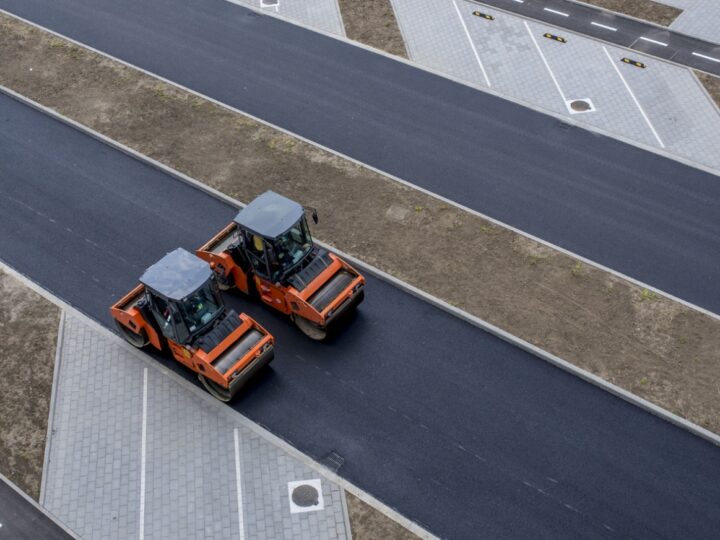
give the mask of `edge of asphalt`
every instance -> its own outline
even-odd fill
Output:
[[[55,359],[53,370],[53,377],[49,407],[49,411],[46,435],[46,439],[39,497],[39,503],[44,506],[45,502],[46,488],[46,483],[47,479],[46,474],[50,460],[51,442],[54,426],[53,428],[54,411],[57,398],[57,389],[61,364],[61,352],[63,345],[63,338],[65,319],[65,311],[60,307],[60,317],[56,342]]]
[[[94,330],[114,341],[116,345],[140,360],[144,365],[166,376],[200,399],[233,422],[247,428],[309,467],[327,479],[400,524],[419,537],[426,540],[438,539],[419,524],[410,520],[372,495],[359,488],[320,463],[299,451],[287,441],[265,429],[242,414],[220,402],[198,386],[156,361],[151,357],[132,346],[111,330],[33,281],[0,259],[0,269],[58,307],[62,312],[64,317],[69,316],[75,317]],[[55,412],[56,382],[55,374],[49,412],[50,423]],[[40,506],[43,512],[57,522],[56,518],[26,494],[21,494],[36,506]],[[50,447],[50,433],[47,434],[45,464],[48,463],[48,451]],[[60,355],[62,343],[58,342],[56,355]],[[349,523],[349,512],[345,509],[345,520]],[[43,485],[45,481],[45,470],[43,470]],[[54,373],[59,373],[56,365]]]
[[[704,42],[711,45],[719,45],[702,37],[679,31],[671,27],[677,20],[687,9],[681,9],[681,12],[675,20],[668,26],[664,26],[658,23],[627,14],[616,11],[597,5],[588,3],[581,0],[567,0],[570,2],[588,8],[611,14],[617,17],[625,18],[631,20],[650,26],[658,30],[670,32],[682,36]],[[483,0],[471,0],[481,2]],[[671,7],[675,7],[668,4],[664,4]],[[694,69],[687,66],[690,69]]]
[[[698,436],[720,447],[720,436],[589,372],[574,365],[567,361],[497,327],[385,272],[323,242],[317,241],[318,244],[330,249],[365,271],[422,300],[458,318],[522,349],[549,363],[574,375],[650,413]],[[55,119],[133,158],[199,190],[235,208],[243,208],[245,204],[172,168],[138,152],[44,106],[14,92],[0,85],[0,92]]]
[[[2,481],[36,509],[49,519],[63,531],[72,538],[79,539],[79,537],[59,520],[43,506],[36,501],[2,474],[0,474],[0,481]],[[4,266],[3,270],[8,269],[0,260],[0,266]],[[12,273],[14,277],[16,273]]]
[[[199,97],[227,110],[239,114],[362,167],[375,173],[432,197],[442,202],[479,217],[495,225],[502,227],[582,262],[667,298],[720,321],[720,315],[585,257],[473,209],[339,152],[196,91],[165,78],[40,25],[0,8],[0,13],[128,67],[174,87]],[[259,13],[277,18],[283,21],[406,64],[415,68],[492,95],[554,118],[564,123],[616,140],[719,177],[720,171],[620,135],[615,135],[601,129],[501,94],[489,88],[474,85],[435,70],[422,66],[404,58],[396,56],[349,39],[322,31],[291,20],[277,14],[242,5],[243,7]],[[44,106],[20,95],[0,84],[0,91],[48,114],[53,115],[98,139],[113,145],[132,156],[135,151],[128,148],[124,150],[113,141],[89,128],[81,125]],[[237,5],[241,5],[231,0],[224,0]]]

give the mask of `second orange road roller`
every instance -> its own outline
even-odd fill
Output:
[[[196,251],[197,255],[209,263],[214,270],[221,288],[227,289],[235,287],[244,293],[257,296],[266,304],[291,317],[300,330],[312,339],[323,340],[328,334],[328,330],[345,314],[356,308],[364,298],[365,279],[353,267],[336,255],[314,245],[305,215],[305,208],[298,203],[274,192],[267,191],[255,199],[237,214],[234,220],[214,237]],[[317,224],[317,213],[312,210],[313,219]]]

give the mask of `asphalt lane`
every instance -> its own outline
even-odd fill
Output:
[[[68,540],[72,538],[68,533],[34,504],[28,501],[4,480],[0,480],[0,539],[10,539],[35,540],[39,538],[47,540]]]
[[[571,0],[528,0],[521,2],[510,0],[477,0],[477,2],[529,17],[552,25],[595,37],[599,39],[716,75],[720,76],[720,45],[686,35],[635,19],[616,14],[585,4],[580,4]]]
[[[220,0],[127,0],[0,0],[3,8],[367,163],[712,311],[720,314],[720,183],[718,177],[585,130],[570,127],[550,117],[362,49]]]
[[[720,525],[720,449],[647,413],[369,275],[366,301],[348,327],[330,343],[318,344],[303,337],[285,318],[234,295],[226,295],[229,305],[257,317],[277,338],[277,360],[233,406],[315,459],[321,460],[333,450],[345,458],[340,474],[440,536],[454,538],[603,538],[614,532],[625,537],[677,537],[714,538]],[[144,268],[178,245],[193,250],[233,217],[235,209],[0,93],[0,254],[5,262],[109,327],[108,306],[133,286]],[[194,376],[169,359],[158,359],[193,381]]]

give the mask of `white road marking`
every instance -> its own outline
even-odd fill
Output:
[[[612,27],[602,24],[593,21],[592,20],[591,25],[606,29],[612,31],[617,31],[617,29],[613,27]]]
[[[524,3],[524,0],[512,0],[518,3]]]
[[[460,11],[457,4],[455,0],[453,0],[453,4],[464,30],[472,49],[477,62],[480,67],[488,87],[492,87],[486,71],[484,67],[474,43],[469,33],[468,29]]]
[[[239,536],[240,540],[244,540],[245,536],[244,525],[244,515],[242,499],[242,481],[239,444],[239,431],[235,427],[234,432],[235,465],[236,471],[236,481],[237,501]]]
[[[542,60],[550,75],[565,105],[567,103],[567,99],[560,86],[548,62],[540,48],[538,43],[532,33],[532,32],[526,20],[524,24],[537,50],[540,55]]]
[[[140,501],[139,522],[139,539],[144,540],[144,524],[145,502],[145,488],[146,466],[146,445],[147,423],[147,394],[148,368],[146,367],[143,374],[143,394],[142,417],[141,453]]]
[[[694,52],[692,52],[692,55],[708,60],[720,63],[720,59],[708,56],[705,55],[700,53]]]
[[[669,44],[661,42],[642,36],[638,39],[640,39],[644,41],[649,42],[665,47]]]
[[[565,17],[569,17],[569,14],[567,13],[561,12],[550,8],[544,7],[543,10],[549,12]]]
[[[639,110],[661,147],[665,149],[665,146],[644,110],[625,79],[605,46],[602,47],[609,61],[620,78]]]

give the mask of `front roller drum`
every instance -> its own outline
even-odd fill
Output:
[[[303,317],[294,314],[292,318],[296,326],[308,337],[317,341],[322,341],[327,337],[328,333],[327,327],[323,327],[318,325]]]
[[[149,340],[145,332],[141,328],[141,332],[139,333],[134,332],[118,321],[119,320],[114,319],[115,324],[121,336],[129,343],[133,346],[139,349],[144,347],[149,344]]]
[[[271,346],[266,350],[248,366],[241,373],[235,380],[231,382],[230,387],[224,387],[199,373],[197,374],[200,381],[209,393],[217,399],[223,402],[228,402],[238,393],[255,374],[274,359],[274,347]]]
[[[225,388],[219,385],[213,381],[205,377],[201,374],[198,374],[198,378],[203,385],[210,394],[217,399],[223,402],[227,402],[231,400],[234,394],[229,388]]]

